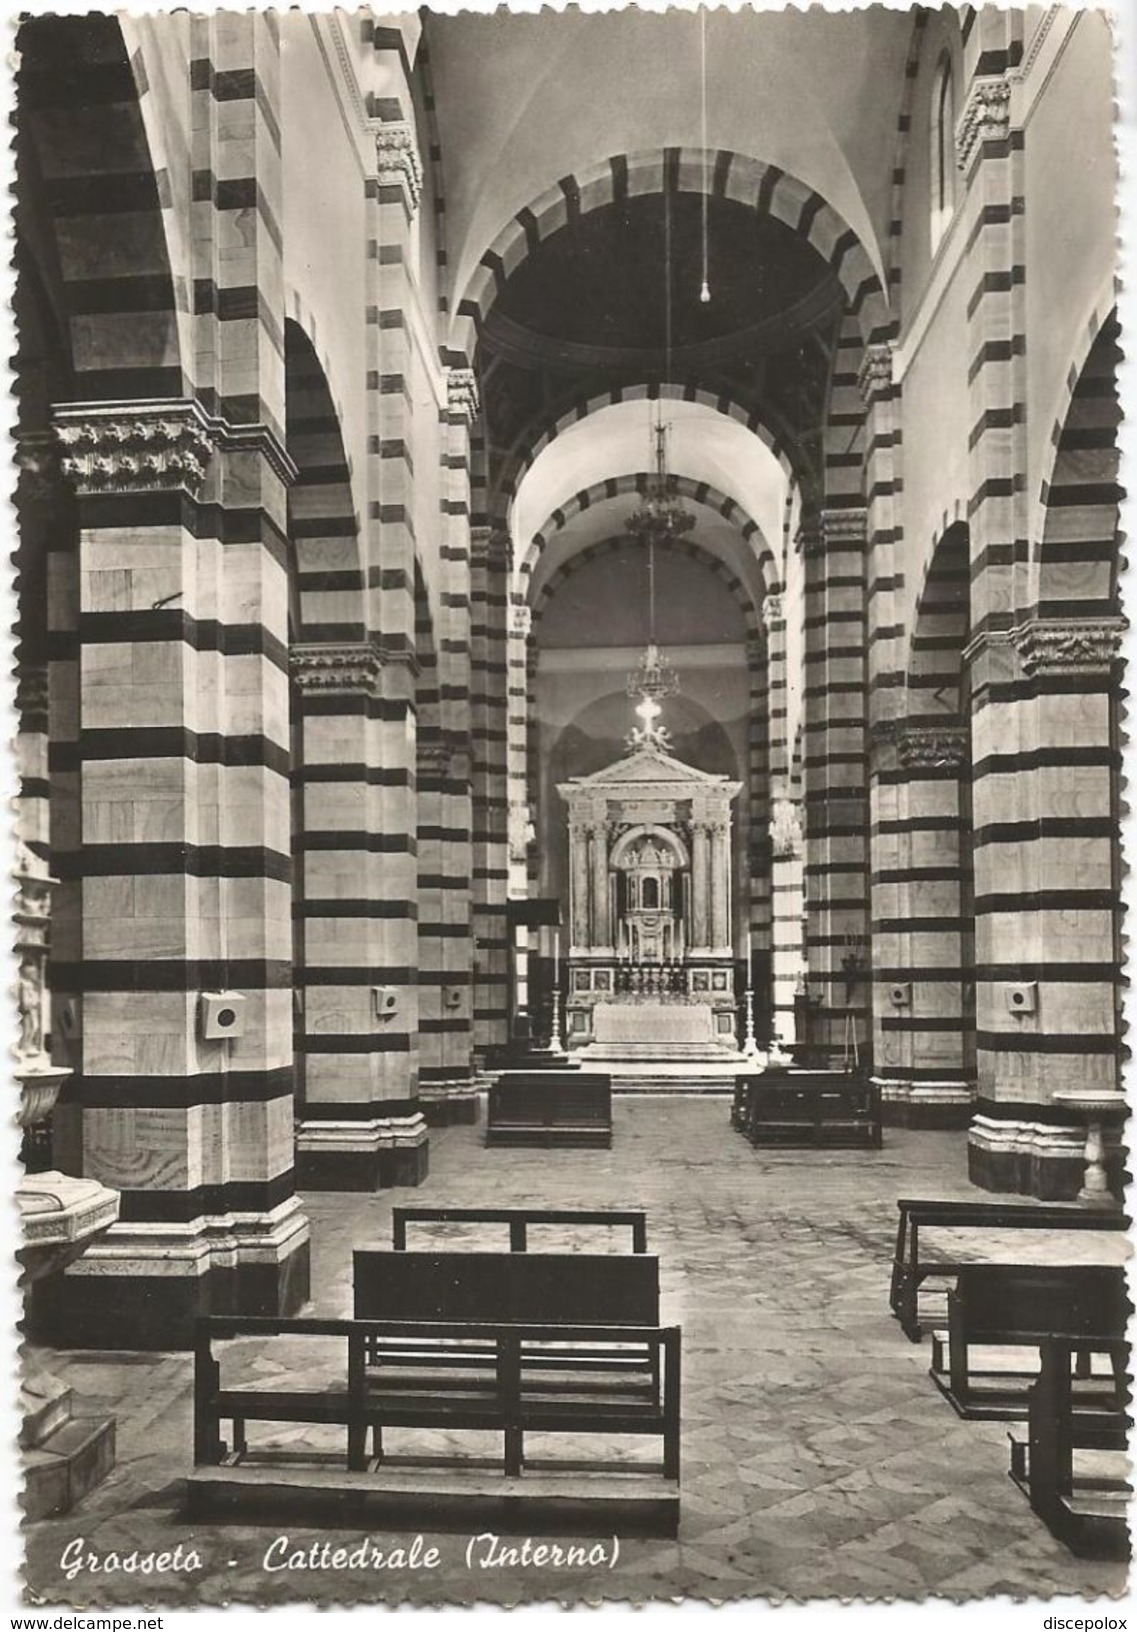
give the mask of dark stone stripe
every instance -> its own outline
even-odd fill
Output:
[[[288,657],[286,644],[259,624],[224,625],[215,619],[197,619],[174,606],[154,609],[117,612],[79,613],[78,636],[81,644],[149,644],[179,641],[199,652],[212,651],[227,656],[263,656],[279,669],[287,671]],[[49,636],[49,656],[64,655],[55,653],[53,640]]]
[[[353,1055],[387,1053],[412,1053],[412,1038],[405,1032],[390,1032],[385,1030],[381,1033],[351,1034],[304,1034],[301,1040],[303,1052],[308,1057],[319,1055]]]
[[[294,1095],[293,1067],[287,1066],[258,1071],[230,1069],[194,1075],[154,1076],[76,1076],[66,1083],[60,1102],[79,1104],[86,1108],[108,1108],[183,1109],[210,1104],[263,1102]]]
[[[1118,1039],[1110,1034],[1074,1034],[1026,1032],[1018,1028],[1005,1033],[981,1031],[976,1033],[976,1048],[989,1052],[1013,1052],[1017,1054],[1062,1054],[1115,1057],[1119,1054],[1121,1045]]]
[[[269,1212],[296,1193],[294,1171],[290,1168],[268,1181],[233,1181],[201,1186],[186,1191],[126,1190],[121,1191],[120,1219],[125,1222],[152,1222],[187,1223],[206,1215],[233,1212]]]
[[[1030,913],[1048,910],[1114,911],[1118,905],[1116,893],[1110,890],[1097,890],[1066,888],[1016,892],[993,892],[975,897],[974,908],[976,913],[1003,913],[1007,914]]]
[[[341,1103],[316,1100],[304,1102],[303,1111],[306,1119],[362,1122],[382,1118],[414,1115],[422,1109],[419,1100],[412,1098],[384,1099]]]
[[[1019,846],[1041,839],[1054,838],[1065,840],[1095,839],[1113,841],[1119,837],[1119,823],[1109,816],[1072,818],[1044,817],[1033,820],[994,822],[985,824],[973,830],[972,843],[974,848],[1001,844]]]
[[[371,786],[395,788],[409,788],[412,784],[412,774],[408,768],[388,767],[369,767],[359,763],[338,762],[334,764],[307,764],[297,767],[293,773],[293,782],[297,785],[325,785],[362,783]]]
[[[173,758],[182,758],[192,763],[238,767],[260,766],[287,778],[290,770],[290,752],[259,734],[225,737],[217,733],[195,733],[184,727],[120,727],[82,730],[77,742],[56,743],[49,746],[49,765],[52,770],[76,770],[83,761]]]
[[[1063,769],[1070,767],[1117,768],[1120,762],[1117,751],[1105,746],[1081,746],[1069,745],[1056,748],[1039,749],[1008,754],[991,754],[975,762],[972,773],[977,777],[981,775],[1008,774],[1020,771],[1046,768]],[[1095,690],[1102,689],[1100,683]]]
[[[180,992],[211,990],[256,991],[292,987],[292,964],[290,960],[246,959],[87,959],[75,963],[59,962],[52,963],[52,979],[57,989],[71,993],[96,992]]]
[[[291,857],[263,846],[202,846],[170,841],[166,843],[141,843],[87,844],[74,851],[56,851],[53,857],[54,868],[60,877],[68,880],[92,877],[127,877],[141,874],[184,875],[207,878],[269,878],[288,884],[292,879]]]

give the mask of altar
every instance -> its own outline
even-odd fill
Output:
[[[636,1047],[652,1042],[681,1048],[734,1049],[737,1029],[731,896],[732,856],[731,806],[741,784],[683,763],[654,743],[638,748],[602,771],[557,786],[568,807],[570,900],[570,936],[565,1002],[568,1047],[596,1044]]]

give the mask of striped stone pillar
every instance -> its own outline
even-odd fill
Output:
[[[800,805],[792,797],[787,705],[786,627],[782,595],[766,595],[762,609],[766,632],[769,698],[769,826],[768,843],[772,928],[772,1036],[786,1046],[794,1040],[794,991],[803,967],[802,928],[802,842]]]
[[[747,772],[738,805],[738,847],[736,883],[742,906],[740,953],[744,961],[747,985],[753,985],[756,971],[762,984],[760,1005],[771,1002],[773,916],[769,834],[770,804],[770,748],[772,692],[766,640],[755,634],[746,643],[749,684],[749,711]],[[733,944],[735,926],[731,925],[727,939]],[[781,729],[784,737],[784,710]]]
[[[974,977],[970,856],[964,849],[969,831],[967,808],[971,737],[966,723],[947,720],[934,724],[902,723],[878,744],[874,755],[877,795],[874,835],[889,846],[889,861],[874,871],[874,931],[890,949],[890,963],[876,966],[877,1002],[874,1063],[889,1119],[906,1125],[962,1128],[968,1125],[975,1093],[970,984]]]
[[[471,1081],[469,809],[468,758],[463,740],[449,732],[438,743],[420,743],[418,761],[418,909],[420,1010],[420,1099],[431,1120],[449,1121],[449,1106],[466,1102]]]
[[[414,221],[421,202],[422,169],[413,126],[403,119],[372,123],[377,169],[366,181],[368,233],[369,298],[367,318],[371,370],[378,383],[379,391],[369,393],[370,509],[372,556],[378,568],[377,619],[384,655],[413,663],[415,648],[415,565],[414,507],[415,387],[419,364],[407,316],[416,298],[412,279]],[[413,704],[413,674],[401,689]]]
[[[472,817],[474,964],[474,1047],[482,1054],[508,1040],[509,956],[506,920],[508,877],[507,672],[508,584],[512,550],[507,532],[476,526],[471,533],[471,686],[470,733],[473,812]]]
[[[881,761],[881,747],[891,741],[893,724],[902,701],[903,672],[899,652],[901,630],[896,620],[895,595],[900,527],[896,498],[900,485],[900,389],[894,377],[892,344],[884,341],[866,345],[858,374],[858,385],[865,411],[865,489],[867,520],[866,599],[868,748],[869,752],[869,834],[872,967],[872,1047],[878,1075],[887,1051],[884,1041],[896,968],[900,960],[894,894],[898,865],[897,784]]]
[[[1066,1101],[1095,1097],[1116,1108],[1110,1121],[1120,1121],[1119,1067],[1120,903],[1116,818],[1119,759],[1115,697],[1123,628],[1119,619],[1026,620],[1007,635],[990,633],[973,645],[977,961],[984,975],[978,990],[978,1104],[969,1137],[970,1176],[983,1187],[1058,1199],[1077,1195],[1083,1178],[1084,1108]]]
[[[529,819],[527,764],[528,698],[528,672],[532,624],[532,610],[526,603],[517,600],[515,591],[510,607],[507,652],[507,767],[510,812],[519,840],[515,853],[511,843],[510,896],[522,899],[528,891],[528,848],[524,837]]]
[[[63,470],[78,494],[78,729],[66,754],[77,793],[77,849],[62,843],[53,862],[74,883],[77,912],[56,946],[56,981],[71,997],[75,1074],[67,1088],[61,1161],[123,1193],[120,1221],[62,1276],[46,1282],[38,1316],[50,1342],[143,1347],[188,1345],[197,1314],[232,1309],[270,1313],[294,1310],[308,1295],[308,1227],[294,1193],[287,677],[284,510],[292,466],[265,424],[232,425],[188,399],[160,402],[60,406],[55,413]]]
[[[418,851],[420,886],[419,960],[430,964],[436,999],[429,1029],[424,1022],[420,1040],[419,1098],[429,1119],[444,1122],[476,1113],[472,1074],[471,811],[468,726],[470,702],[470,504],[469,433],[478,411],[477,383],[468,367],[447,368],[447,404],[442,416],[443,518],[437,639],[439,742],[425,751],[420,743],[418,783]],[[433,901],[436,907],[432,921],[423,914]]]
[[[303,921],[303,964],[296,970],[304,1092],[296,1138],[298,1171],[303,1187],[360,1190],[421,1182],[428,1161],[427,1130],[415,1099],[417,1014],[416,945],[405,937],[408,923],[413,931],[417,877],[408,755],[411,714],[403,702],[390,709],[384,694],[384,663],[375,643],[299,644],[292,649],[291,664],[301,716],[297,733],[301,826],[293,841],[298,860],[296,913]]]
[[[867,932],[867,807],[865,777],[865,565],[866,517],[863,507],[824,510],[815,523],[801,527],[805,564],[805,665],[803,759],[806,830],[804,879],[807,951],[811,988],[822,999],[817,1011],[815,1041],[822,1047],[838,1051],[855,1036],[864,1045],[863,983],[854,988],[850,1021],[844,958],[861,955]]]

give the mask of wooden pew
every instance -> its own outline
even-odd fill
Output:
[[[610,1147],[612,1138],[611,1077],[597,1073],[574,1072],[534,1073],[507,1073],[489,1088],[486,1139],[487,1146],[589,1146]]]
[[[731,1122],[756,1146],[882,1148],[880,1088],[861,1074],[823,1071],[777,1070],[737,1079]]]
[[[1074,1204],[997,1202],[908,1198],[897,1201],[899,1217],[890,1288],[890,1309],[911,1341],[919,1342],[924,1332],[918,1316],[918,1294],[921,1283],[929,1277],[954,1277],[968,1260],[956,1258],[950,1261],[920,1261],[920,1230],[934,1228],[995,1230],[1030,1229],[1128,1231],[1131,1221],[1125,1213],[1084,1208]]]
[[[680,1463],[680,1334],[678,1328],[574,1324],[331,1320],[211,1315],[198,1322],[194,1390],[194,1469],[186,1492],[192,1517],[280,1495],[296,1499],[392,1498],[401,1513],[425,1498],[435,1528],[442,1503],[454,1504],[458,1523],[468,1522],[470,1501],[533,1498],[635,1505],[630,1473],[650,1482],[642,1498],[664,1513],[670,1534],[677,1524]],[[340,1337],[346,1346],[346,1371],[338,1365],[325,1386],[284,1392],[270,1381],[224,1386],[214,1343],[241,1337],[288,1339],[290,1358],[300,1337]],[[577,1444],[572,1462],[526,1471],[525,1435],[532,1433],[657,1436],[661,1442],[661,1464],[621,1462],[619,1480],[604,1484],[603,1467],[582,1464]],[[343,1450],[320,1452],[310,1445],[250,1448],[247,1425],[256,1422],[332,1425],[344,1428]],[[409,1465],[384,1452],[383,1433],[386,1428],[442,1429],[449,1435],[435,1474],[420,1452]],[[488,1489],[484,1456],[456,1467],[449,1436],[458,1431],[488,1429],[502,1433],[502,1463]],[[624,1365],[626,1353],[648,1348],[652,1364],[630,1384]]]
[[[1095,1407],[1075,1404],[1074,1377],[1080,1343],[1067,1337],[1047,1336],[1040,1341],[1040,1371],[1028,1394],[1028,1436],[1021,1440],[1011,1433],[1011,1475],[1051,1532],[1078,1556],[1127,1560],[1130,1554],[1126,1504],[1133,1491],[1126,1475],[1125,1457],[1132,1420],[1126,1409],[1132,1400],[1128,1388],[1115,1404]],[[1095,1345],[1109,1352],[1116,1374],[1127,1374],[1129,1344],[1098,1338]],[[1084,1465],[1091,1459],[1078,1457],[1077,1452],[1092,1453],[1097,1469]]]
[[[407,1249],[407,1225],[416,1223],[453,1224],[508,1224],[510,1252],[528,1251],[530,1228],[548,1225],[569,1225],[573,1227],[629,1227],[632,1235],[632,1252],[640,1254],[647,1252],[646,1213],[640,1209],[569,1209],[494,1207],[467,1208],[455,1207],[394,1206],[392,1210],[393,1248],[399,1252]]]
[[[422,1320],[604,1324],[657,1326],[659,1322],[659,1259],[650,1254],[510,1253],[469,1251],[413,1252],[360,1247],[353,1252],[353,1315],[358,1320]]]
[[[974,1264],[961,1266],[955,1288],[948,1295],[948,1331],[934,1332],[930,1376],[961,1417],[1004,1420],[1026,1417],[1028,1388],[1037,1374],[1036,1359],[1042,1337],[1052,1335],[1068,1338],[1081,1355],[1078,1395],[1081,1403],[1116,1402],[1118,1379],[1111,1371],[1108,1377],[1093,1374],[1094,1343],[1103,1338],[1112,1345],[1123,1338],[1129,1309],[1122,1267]],[[1007,1369],[981,1371],[973,1365],[972,1352],[977,1346],[1023,1351]]]

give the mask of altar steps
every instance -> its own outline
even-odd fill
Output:
[[[717,1096],[727,1098],[733,1095],[735,1076],[701,1075],[692,1070],[679,1074],[662,1075],[646,1072],[629,1075],[612,1072],[611,1077],[612,1094],[619,1095]]]
[[[705,1051],[702,1058],[687,1061],[668,1059],[629,1060],[625,1056],[604,1066],[610,1076],[613,1094],[728,1096],[733,1094],[736,1076],[753,1068],[743,1056],[729,1057],[724,1060],[708,1060]]]
[[[637,1063],[668,1064],[683,1064],[687,1062],[741,1072],[747,1068],[747,1060],[735,1048],[698,1041],[630,1040],[587,1044],[574,1056],[588,1063],[623,1065]]]

